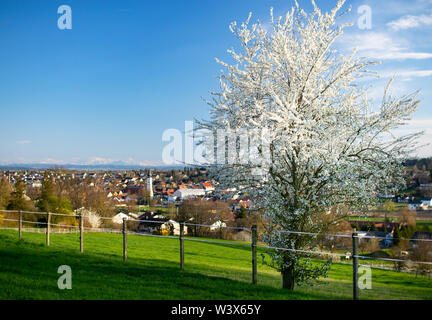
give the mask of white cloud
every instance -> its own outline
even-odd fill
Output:
[[[418,52],[410,50],[408,43],[404,43],[404,40],[392,38],[389,34],[381,32],[369,32],[365,33],[360,33],[345,36],[343,42],[345,49],[351,50],[357,47],[358,55],[381,60],[399,60],[414,59],[416,60],[432,58],[432,53],[426,52]]]
[[[16,144],[22,144],[20,145],[29,144],[32,142],[29,140],[21,140],[16,142],[18,143]]]
[[[432,157],[432,118],[424,118],[422,119],[413,119],[409,121],[407,125],[400,128],[393,132],[397,135],[403,135],[423,131],[424,133],[418,140],[419,144],[423,147],[418,148],[414,156],[425,157]]]
[[[115,165],[119,165],[142,166],[161,166],[165,164],[161,161],[138,161],[132,158],[124,160],[113,159],[100,157],[91,157],[86,161],[76,157],[69,160],[61,160],[52,158],[36,159],[31,159],[19,157],[18,158],[2,161],[0,159],[0,164],[4,165],[17,164],[34,164],[57,165]]]
[[[425,118],[421,119],[413,119],[408,122],[407,126],[407,130],[410,130],[414,132],[417,131],[424,131],[428,134],[432,135],[432,118]]]
[[[94,156],[95,157],[91,157],[88,162],[85,163],[90,164],[98,165],[103,164],[110,164],[114,163],[123,164],[136,164],[139,162],[131,158],[129,158],[125,160],[114,159],[110,158],[106,158]]]
[[[91,157],[88,162],[88,164],[107,164],[115,161],[116,160],[110,159],[99,157]]]
[[[400,78],[406,81],[407,80],[412,80],[412,78],[421,77],[431,77],[432,75],[432,70],[397,70],[393,71],[389,71],[381,73],[380,76],[383,78],[389,78],[393,76],[397,77],[395,78]]]
[[[415,28],[419,27],[423,25],[432,25],[432,15],[427,15],[423,14],[417,16],[411,15],[407,15],[395,20],[388,23],[387,24],[389,27],[396,31],[401,30]]]
[[[424,135],[419,138],[419,144],[421,145],[417,150],[414,156],[426,158],[428,157],[432,157],[432,134],[430,133],[425,133]]]
[[[432,76],[432,70],[417,70],[413,71],[406,71],[398,72],[397,74],[404,77],[427,77]]]
[[[45,164],[60,165],[65,164],[65,161],[61,160],[54,159],[52,158],[48,158],[44,159],[37,162],[41,164]]]

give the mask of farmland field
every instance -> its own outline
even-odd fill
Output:
[[[0,229],[0,299],[284,299],[352,299],[352,266],[345,264],[333,264],[328,278],[319,280],[314,286],[297,287],[293,292],[281,289],[281,277],[276,271],[262,264],[259,257],[258,272],[258,285],[251,285],[251,258],[250,247],[189,241],[185,241],[185,270],[179,270],[179,239],[148,237],[128,235],[128,262],[122,262],[122,236],[118,234],[85,233],[84,254],[79,253],[79,234],[51,234],[51,247],[45,247],[45,234],[23,232],[23,240],[19,241],[17,231]],[[432,279],[393,271],[372,269],[372,290],[360,290],[360,299],[432,299]],[[72,270],[72,290],[58,290],[57,285],[58,275],[57,268],[61,265],[69,265]]]

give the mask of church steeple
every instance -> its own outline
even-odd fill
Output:
[[[152,176],[152,170],[149,170],[149,175],[147,179],[147,189],[149,192],[150,199],[153,199],[154,194],[153,193]]]

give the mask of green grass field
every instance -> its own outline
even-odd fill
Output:
[[[345,218],[345,220],[348,220],[353,222],[358,221],[366,221],[380,223],[384,222],[384,218],[382,217],[347,217],[349,218]],[[416,225],[419,226],[432,226],[432,220],[423,220],[419,219],[417,220],[416,221]],[[395,217],[388,217],[389,221],[392,222],[397,222],[399,218]]]
[[[79,234],[51,234],[51,247],[45,247],[45,234],[23,232],[23,240],[19,241],[17,232],[12,230],[0,230],[0,299],[352,299],[352,265],[334,264],[327,279],[320,279],[315,286],[298,287],[292,292],[281,289],[281,278],[277,271],[258,263],[258,285],[251,285],[251,255],[249,247],[185,241],[185,270],[179,270],[179,241],[175,239],[148,237],[128,235],[128,262],[122,262],[122,235],[115,234],[85,233],[84,254],[79,254]],[[372,290],[360,290],[360,299],[432,299],[432,279],[403,273],[373,269],[372,274]],[[72,270],[72,290],[57,289],[57,270],[60,265],[69,265]]]

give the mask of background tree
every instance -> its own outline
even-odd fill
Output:
[[[186,222],[195,224],[199,224],[196,226],[188,226],[188,229],[191,234],[195,236],[202,236],[207,234],[210,232],[209,227],[198,226],[201,225],[211,225],[218,221],[225,221],[231,213],[228,204],[222,201],[207,201],[199,199],[188,199],[184,200],[178,211],[178,215],[176,217],[176,221],[181,222]]]
[[[400,243],[400,237],[401,237],[399,229],[400,229],[398,224],[396,227],[395,225],[393,236],[393,244],[396,248]]]
[[[169,218],[171,219],[175,218],[177,214],[177,210],[178,210],[175,204],[173,203],[168,203],[167,208],[166,206],[166,211],[165,215]]]
[[[402,225],[402,226],[399,232],[401,238],[407,239],[411,239],[415,232],[415,226],[409,225]]]
[[[0,181],[0,209],[3,210],[7,208],[11,196],[12,190],[12,188],[8,181],[6,179],[2,178]]]
[[[389,251],[390,257],[390,258],[400,260],[407,260],[408,256],[408,251],[407,251],[411,246],[409,242],[409,240],[401,239],[400,239],[398,234],[398,236],[397,241],[393,240],[393,244]],[[406,267],[406,262],[402,261],[394,261],[394,265],[396,270],[400,271],[404,268]],[[396,227],[395,232],[395,236],[398,229]]]
[[[414,211],[410,211],[406,209],[399,212],[398,221],[401,227],[402,226],[414,226],[416,225],[416,221],[417,213]]]
[[[404,184],[402,163],[417,146],[416,139],[419,133],[396,137],[388,133],[407,123],[418,106],[417,93],[395,98],[390,92],[391,82],[386,86],[381,106],[377,105],[367,97],[367,87],[358,80],[369,73],[368,68],[377,62],[355,57],[355,52],[347,56],[333,49],[332,44],[342,33],[344,26],[336,25],[336,17],[345,1],[340,1],[330,13],[322,13],[316,5],[311,13],[304,12],[297,4],[283,17],[275,20],[271,13],[271,26],[264,28],[259,22],[249,25],[251,16],[241,25],[232,22],[230,28],[241,44],[237,48],[229,51],[235,61],[232,65],[219,61],[225,70],[220,77],[220,88],[210,102],[210,120],[198,121],[198,130],[206,131],[207,155],[213,174],[223,187],[236,187],[249,193],[257,207],[264,209],[264,216],[269,222],[263,240],[270,246],[291,249],[290,251],[269,250],[270,264],[282,273],[284,288],[293,289],[295,284],[326,275],[330,264],[312,264],[310,255],[297,251],[312,248],[317,244],[313,236],[279,232],[284,229],[308,232],[321,232],[323,227],[320,219],[325,212],[334,209],[336,220],[345,215],[342,207],[349,207],[354,213],[376,203],[375,192],[388,194]],[[211,142],[221,130],[227,131],[225,142],[215,147]],[[230,131],[238,134],[230,144]],[[247,141],[247,148],[241,148],[240,141]],[[219,155],[218,161],[212,158],[213,153]]]
[[[14,187],[14,191],[12,192],[7,206],[7,210],[31,210],[33,207],[32,202],[25,198],[25,185],[23,181],[19,180],[15,183]]]
[[[419,241],[416,241],[415,245],[410,256],[413,261],[420,262],[427,262],[432,263],[432,254],[431,256],[432,248],[432,243],[429,241],[420,241],[423,240],[429,240],[429,238],[423,237],[418,237]],[[430,264],[414,263],[413,265],[416,271],[416,278],[418,274],[423,275],[429,275],[432,271],[432,265]]]
[[[432,190],[430,189],[423,189],[418,191],[420,191],[420,196],[426,198],[432,198]],[[431,178],[432,177],[432,173],[430,173]]]
[[[104,217],[113,217],[116,213],[115,208],[112,204],[111,200],[107,198],[108,192],[103,189],[95,186],[91,186],[89,182],[85,183],[79,179],[73,178],[55,186],[60,190],[55,193],[70,200],[73,209],[76,210],[81,208],[85,208],[96,213],[98,215]]]
[[[147,189],[146,187],[141,187],[143,188],[140,188],[137,195],[138,197],[138,205],[149,205],[150,203],[150,193]]]
[[[345,237],[338,237],[333,234],[352,234],[353,230],[352,226],[348,221],[342,220],[338,220],[334,219],[334,217],[331,213],[323,215],[323,234],[317,238],[318,246],[326,251],[332,251],[338,248],[343,248],[347,249],[351,247],[352,243],[352,239]]]
[[[359,242],[359,249],[358,247],[359,253],[369,254],[379,250],[379,240],[377,239],[360,239]]]
[[[238,211],[236,215],[236,219],[243,219],[247,218],[247,210],[242,206],[240,206],[240,210]]]
[[[389,200],[386,200],[382,206],[383,210],[387,212],[391,212],[396,211],[396,205],[393,201]]]
[[[36,204],[40,211],[45,212],[57,213],[64,214],[74,214],[72,205],[70,201],[67,197],[59,196],[55,196],[55,190],[54,185],[51,179],[47,173],[45,173],[44,178],[42,184],[40,196]],[[51,222],[54,224],[77,225],[77,219],[73,217],[68,217],[56,215],[52,215]],[[41,215],[38,219],[39,222],[46,222],[46,217]]]

